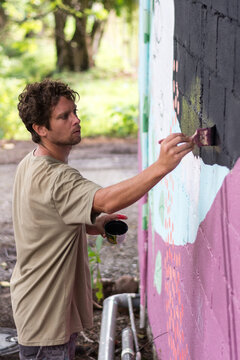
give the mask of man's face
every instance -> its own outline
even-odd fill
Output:
[[[81,140],[81,133],[80,120],[77,115],[77,110],[76,106],[74,102],[62,96],[57,104],[53,109],[51,114],[50,123],[50,128],[48,131],[47,137],[49,141],[57,145],[68,145],[66,146],[78,144]]]

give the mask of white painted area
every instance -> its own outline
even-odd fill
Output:
[[[172,86],[173,56],[173,43],[174,21],[174,0],[169,0],[167,1],[155,2],[154,14],[152,18],[151,40],[150,49],[150,103],[151,119],[149,132],[152,134],[154,143],[156,144],[160,138],[169,135],[169,123],[173,115]]]
[[[194,157],[192,153],[186,156],[178,167],[170,174],[166,177],[168,184],[164,180],[153,189],[150,193],[150,201],[154,229],[166,242],[170,232],[169,228],[165,228],[164,223],[166,219],[174,227],[174,231],[171,230],[175,245],[183,245],[188,242],[192,243],[195,241],[199,225],[203,221],[213,202],[220,188],[225,177],[229,172],[228,168],[217,165],[211,166],[205,165],[201,159]],[[181,132],[179,122],[174,124],[175,113],[173,105],[173,66],[174,62],[173,43],[175,15],[174,14],[174,0],[165,1],[155,1],[155,7],[152,19],[150,55],[150,110],[149,133],[149,164],[155,161],[159,154],[160,145],[158,145],[158,140],[168,136],[172,126],[172,132]],[[162,223],[160,219],[159,212],[161,193],[164,200],[164,222]],[[168,200],[168,190],[172,196]],[[174,189],[170,187],[174,184]]]

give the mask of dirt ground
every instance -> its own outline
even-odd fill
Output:
[[[14,237],[11,217],[12,189],[16,167],[20,160],[36,146],[31,142],[7,142],[1,141],[0,146],[0,259],[0,327],[14,328],[8,283],[16,260],[16,255],[14,243]],[[113,139],[100,138],[96,139],[85,139],[73,149],[69,159],[69,164],[77,169],[87,178],[103,186],[107,186],[123,180],[135,175],[138,171],[137,154],[137,141],[133,139]],[[100,269],[102,278],[114,282],[124,275],[129,275],[138,283],[137,225],[138,217],[138,205],[134,204],[121,212],[128,216],[127,224],[129,228],[125,242],[117,246],[105,242],[101,250],[101,262]],[[76,356],[76,360],[97,359],[102,310],[94,307],[94,328],[79,335]],[[121,332],[123,328],[130,324],[129,316],[126,311],[118,314],[116,325],[115,354],[116,360],[121,358]],[[141,351],[142,359],[148,360],[153,359],[152,351],[145,331],[138,328],[139,314],[136,309],[135,316],[139,345]],[[10,360],[18,358],[18,355],[9,355],[1,358]],[[95,237],[89,237],[89,244],[94,243]]]

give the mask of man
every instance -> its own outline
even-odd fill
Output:
[[[74,358],[74,343],[77,332],[92,325],[92,304],[87,249],[86,233],[104,235],[104,224],[111,219],[125,217],[114,213],[132,204],[140,198],[164,177],[168,173],[176,167],[183,157],[192,150],[193,145],[190,139],[182,134],[172,134],[162,142],[159,159],[145,170],[132,178],[106,188],[101,187],[82,177],[78,171],[67,164],[71,147],[81,141],[81,130],[75,102],[78,94],[63,83],[49,80],[28,85],[20,95],[18,107],[19,114],[26,127],[31,133],[33,141],[37,143],[36,149],[25,157],[18,166],[15,180],[13,198],[13,218],[17,255],[17,260],[11,281],[11,291],[13,311],[20,347],[20,359],[61,359],[65,360]],[[102,212],[110,215],[98,216]]]

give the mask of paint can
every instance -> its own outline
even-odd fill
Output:
[[[128,225],[124,222],[120,220],[112,220],[108,222],[107,222],[104,227],[107,240],[112,244],[119,244],[123,242],[125,238],[126,234],[126,233],[128,230]]]

